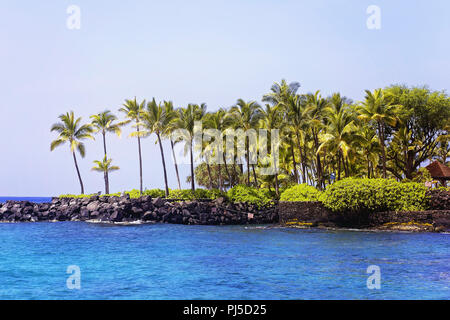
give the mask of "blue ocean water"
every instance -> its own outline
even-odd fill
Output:
[[[118,226],[72,222],[44,223],[26,223],[0,224],[0,299],[450,299],[450,234],[334,231],[236,226],[191,226],[160,224],[150,225]],[[378,265],[381,271],[381,290],[368,290],[366,283],[368,276],[366,272],[369,265]],[[71,290],[66,287],[68,265],[78,265],[81,271],[81,290]]]
[[[22,201],[28,201],[38,203],[42,203],[51,202],[52,198],[50,197],[0,197],[0,203],[3,203],[7,201],[7,200]]]

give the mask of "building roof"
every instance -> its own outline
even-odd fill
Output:
[[[450,168],[447,166],[438,161],[434,161],[434,162],[430,164],[425,168],[429,171],[432,178],[449,179],[450,179]]]

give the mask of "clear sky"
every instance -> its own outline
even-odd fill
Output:
[[[450,2],[446,0],[413,1],[409,0],[362,0],[294,1],[280,0],[172,1],[52,0],[42,1],[0,0],[0,196],[49,196],[64,193],[79,193],[79,185],[68,145],[51,152],[48,145],[57,136],[48,130],[59,114],[72,110],[87,122],[89,115],[108,109],[116,112],[126,98],[172,100],[176,106],[206,102],[210,110],[232,105],[238,98],[260,100],[274,82],[283,79],[301,82],[300,93],[320,89],[325,96],[337,91],[357,101],[363,98],[363,90],[399,83],[411,85],[427,84],[434,90],[447,90],[450,82]],[[111,192],[139,187],[137,141],[127,137],[131,128],[127,128],[120,139],[112,135],[108,137],[110,155],[121,170],[110,175]],[[143,140],[144,184],[147,188],[163,187],[161,160],[154,136]],[[79,162],[87,194],[103,190],[102,174],[90,171],[93,160],[102,158],[101,137],[86,143],[87,156]],[[66,27],[67,7],[76,4],[81,10],[81,30],[71,30]],[[377,5],[381,10],[381,30],[369,30],[365,24],[369,16],[366,12],[368,5]],[[170,186],[176,188],[175,175],[166,144]],[[182,168],[182,181],[189,171],[187,165]]]

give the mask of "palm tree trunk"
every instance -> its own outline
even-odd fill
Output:
[[[169,141],[171,141],[172,155],[173,155],[174,163],[176,174],[178,185],[179,189],[181,190],[181,186],[179,174],[177,162],[174,150],[174,144],[172,139]]]
[[[338,180],[337,178],[338,182],[341,178],[341,150],[339,150],[338,157]]]
[[[208,161],[206,161],[207,170],[208,174],[209,182],[209,188],[211,191],[212,187],[212,180],[211,169]]]
[[[72,152],[75,165],[79,180],[81,188],[81,194],[84,194],[84,187],[80,173],[76,158],[75,151]]]
[[[275,156],[274,154],[273,156],[274,165],[275,171],[275,189],[277,197],[279,196],[279,187],[278,174],[278,170],[276,165]]]
[[[299,183],[299,178],[297,169],[297,165],[295,157],[293,142],[292,144],[291,142],[290,146],[293,162],[294,174],[296,183]]]
[[[303,178],[302,176],[303,183],[307,183],[306,171],[305,160],[306,162],[306,157],[303,156],[302,149],[301,147],[299,134],[297,131],[296,135],[297,137],[297,141],[300,157],[300,161],[302,168],[302,172]]]
[[[252,163],[253,178],[254,176],[255,187],[258,188],[258,184],[256,172],[254,163],[253,165]]]
[[[246,152],[247,168],[247,186],[250,186],[250,172],[249,155],[249,147],[250,146],[246,145]]]
[[[368,177],[370,180],[370,161],[369,156],[367,153],[366,160],[367,158],[367,163]]]
[[[195,185],[194,180],[195,179],[194,175],[194,171],[193,154],[193,142],[191,138],[190,149],[190,160],[191,178],[191,189],[194,193],[195,189]]]
[[[140,193],[142,196],[143,190],[143,178],[142,161],[141,144],[139,132],[140,130],[139,125],[137,125],[137,130],[138,136],[137,134],[138,144],[139,159],[140,175]]]
[[[222,187],[222,182],[221,167],[220,161],[219,160],[218,167],[218,184],[219,190],[220,190],[224,189]]]
[[[382,152],[382,158],[383,174],[383,178],[385,178],[387,177],[386,168],[386,156],[385,152],[384,135],[384,131],[381,122],[378,122],[378,128],[379,136]]]
[[[228,165],[227,165],[225,153],[223,153],[223,158],[226,172],[229,179],[230,188],[231,187],[232,187],[234,182],[228,168]]]
[[[109,175],[108,171],[105,171],[105,194],[109,194]],[[103,131],[102,133],[103,139],[104,155],[106,160],[107,160],[107,156],[106,141],[106,133]]]
[[[166,168],[165,160],[163,148],[161,140],[160,135],[159,133],[156,133],[158,140],[158,141],[160,148],[162,162],[164,175],[165,188],[165,192],[166,198],[169,196],[169,192],[167,175]]]

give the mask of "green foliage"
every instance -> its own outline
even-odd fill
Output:
[[[359,212],[366,211],[370,212],[385,211],[416,211],[425,210],[427,206],[426,192],[426,188],[423,184],[412,182],[400,183],[392,179],[360,179],[348,178],[337,182],[329,186],[320,198],[326,207],[336,212],[341,212],[348,211]]]
[[[261,206],[269,204],[273,199],[268,189],[258,189],[251,187],[243,185],[237,185],[229,190],[227,193],[228,199],[233,202],[245,202],[255,204]]]
[[[299,184],[287,189],[281,194],[280,201],[319,201],[320,195],[321,197],[321,192],[314,187],[306,184]]]
[[[161,197],[161,198],[165,197],[165,191],[161,189],[152,189],[148,190],[145,190],[143,193],[143,195],[153,197],[151,198],[156,198]]]
[[[197,190],[193,191],[190,189],[184,189],[182,190],[171,190],[169,194],[169,199],[187,200],[204,199],[215,199],[219,197],[224,197],[227,195],[226,194],[217,189],[205,190],[207,189],[195,189]]]

